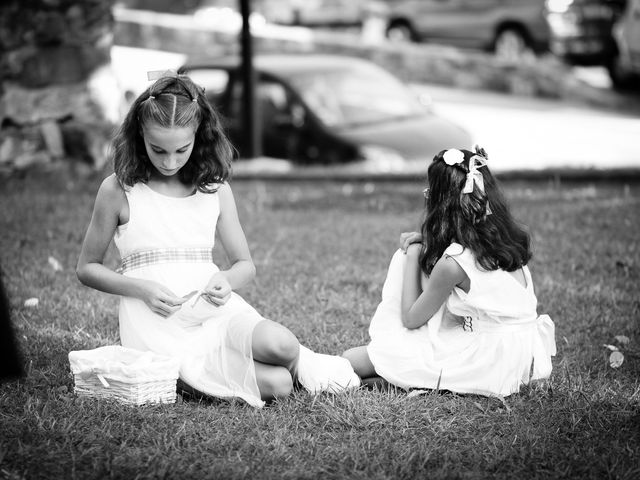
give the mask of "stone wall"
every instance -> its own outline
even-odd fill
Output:
[[[100,166],[106,161],[106,147],[118,114],[111,100],[104,96],[110,82],[110,52],[113,36],[112,0],[4,0],[0,6],[0,171],[10,171],[36,164],[47,164],[61,158],[72,158],[93,166]]]

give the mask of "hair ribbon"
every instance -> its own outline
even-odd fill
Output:
[[[486,159],[476,154],[471,157],[469,161],[469,170],[467,174],[466,181],[463,189],[463,193],[467,194],[472,193],[474,188],[474,184],[477,185],[481,192],[484,193],[484,186],[483,175],[478,169],[486,165]]]

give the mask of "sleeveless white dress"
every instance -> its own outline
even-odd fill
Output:
[[[193,302],[188,302],[178,313],[166,318],[152,312],[142,300],[123,296],[120,301],[119,320],[121,342],[123,346],[178,358],[180,362],[179,377],[189,385],[206,394],[222,398],[237,397],[256,407],[263,405],[257,385],[251,347],[253,329],[264,318],[235,292],[224,306],[216,307],[201,299],[192,307]],[[218,194],[197,192],[189,197],[179,198],[167,196],[154,191],[144,183],[138,183],[125,192],[129,205],[129,221],[117,229],[114,240],[122,259],[121,273],[127,276],[155,281],[167,287],[176,295],[183,296],[204,288],[211,276],[220,269],[213,263],[213,251],[217,221],[220,210]],[[188,309],[192,310],[194,315],[185,315]]]
[[[169,356],[180,360],[179,376],[185,383],[203,393],[220,398],[240,398],[256,408],[263,406],[255,375],[255,367],[252,354],[252,338],[254,327],[265,318],[234,291],[227,303],[221,306],[213,306],[195,294],[174,314],[166,318],[152,312],[143,301],[132,297],[121,297],[119,312],[120,339],[123,346]],[[197,192],[189,197],[177,198],[158,193],[144,183],[138,183],[125,192],[129,207],[129,222],[117,228],[114,241],[122,259],[121,274],[132,277],[155,281],[167,287],[176,295],[183,296],[201,291],[218,268],[213,261],[213,251],[217,221],[220,211],[219,194]],[[316,353],[301,345],[299,361],[296,370],[298,382],[310,392],[330,391],[335,392],[359,386],[359,379],[345,358]]]
[[[444,252],[461,266],[470,279],[469,293],[456,287],[439,311],[422,327],[412,330],[405,328],[401,321],[401,300],[404,266],[407,258],[400,249],[393,255],[382,291],[382,299],[371,321],[369,331],[371,342],[366,348],[377,373],[389,382],[404,389],[417,388],[436,389],[491,396],[505,396],[518,392],[521,386],[533,380],[549,377],[552,369],[551,356],[555,355],[554,323],[548,315],[537,315],[537,301],[528,267],[523,267],[527,287],[521,285],[511,274],[502,270],[484,271],[477,264],[473,253],[454,242]]]

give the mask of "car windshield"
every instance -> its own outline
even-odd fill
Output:
[[[328,126],[352,126],[384,122],[400,118],[424,115],[426,111],[409,89],[393,76],[377,68],[364,67],[356,69],[339,69],[299,73],[289,80],[313,112]]]

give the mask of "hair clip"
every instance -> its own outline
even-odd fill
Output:
[[[160,79],[160,78],[169,77],[178,78],[178,73],[174,70],[168,69],[166,70],[162,70],[148,71],[147,73],[147,77],[149,81],[154,81]]]

